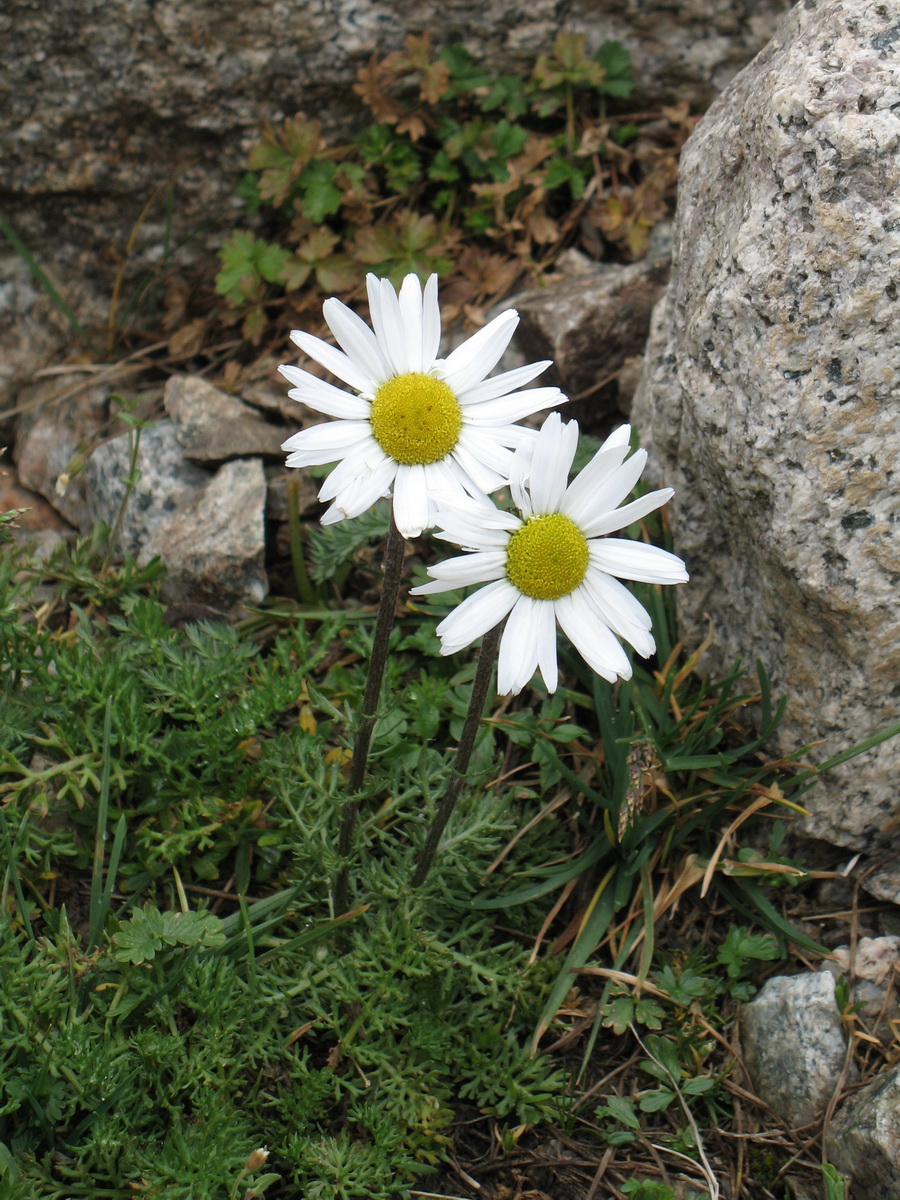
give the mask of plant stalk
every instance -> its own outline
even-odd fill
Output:
[[[355,738],[348,783],[348,793],[356,798],[365,779],[368,756],[376,719],[376,715],[403,566],[405,543],[396,526],[392,511],[385,550],[384,577],[375,628],[369,670],[361,708],[359,723]],[[346,806],[339,834],[338,852],[342,862],[333,893],[334,917],[341,917],[348,909],[349,859],[360,802],[355,798]]]
[[[411,883],[412,887],[419,887],[427,878],[442,835],[456,804],[463,786],[488,693],[500,634],[500,624],[484,635],[477,663],[469,705],[454,760],[449,784],[427,835],[426,840],[419,855]]]
[[[297,475],[289,477],[287,484],[287,497],[288,527],[291,559],[296,589],[302,606],[313,608],[316,604],[318,599],[309,578],[305,563],[302,526],[300,521],[299,504],[300,484]]]

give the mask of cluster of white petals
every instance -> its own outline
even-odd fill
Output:
[[[422,287],[416,275],[408,275],[397,294],[389,281],[370,274],[366,281],[373,329],[336,298],[325,301],[324,317],[341,350],[311,335],[295,330],[290,336],[298,347],[354,391],[350,393],[288,364],[279,369],[293,386],[288,395],[334,420],[304,429],[284,442],[289,467],[338,462],[319,493],[320,500],[332,503],[322,519],[325,524],[360,515],[379,498],[393,493],[393,513],[398,528],[405,537],[415,536],[430,525],[435,503],[451,504],[465,496],[491,493],[508,481],[513,449],[534,436],[534,432],[515,423],[524,417],[567,399],[555,386],[520,390],[549,366],[549,360],[531,364],[487,378],[507,348],[518,323],[517,312],[507,309],[443,359],[439,358],[441,322],[435,274]],[[445,384],[458,404],[461,420],[454,444],[435,461],[405,462],[391,456],[373,433],[372,408],[378,392],[391,380],[410,376],[423,377]]]
[[[429,567],[430,582],[412,591],[420,595],[484,584],[455,608],[437,627],[443,655],[457,652],[505,620],[499,651],[498,691],[518,694],[538,670],[550,693],[558,686],[557,624],[593,670],[606,679],[630,678],[632,668],[622,641],[646,658],[655,652],[650,616],[622,580],[671,585],[688,580],[683,561],[665,550],[630,539],[611,537],[667,502],[673,490],[663,488],[626,503],[648,458],[642,448],[630,455],[630,426],[617,429],[570,484],[569,476],[578,440],[578,426],[552,412],[539,432],[516,423],[524,417],[566,400],[556,387],[526,388],[551,363],[539,362],[489,377],[506,349],[519,320],[514,310],[505,311],[441,360],[441,323],[435,275],[422,288],[416,275],[408,275],[397,294],[388,280],[366,277],[372,328],[336,298],[325,301],[324,317],[340,349],[299,330],[290,335],[297,346],[353,391],[345,391],[296,366],[279,367],[293,387],[289,395],[332,420],[303,429],[284,442],[288,467],[335,463],[318,496],[330,505],[321,520],[326,524],[360,515],[378,499],[391,494],[395,524],[406,538],[432,526],[467,553]],[[488,495],[507,484],[519,513],[498,509]]]
[[[655,490],[619,508],[633,488],[646,464],[646,451],[640,449],[629,457],[630,426],[615,431],[571,483],[567,482],[578,439],[577,422],[563,422],[557,413],[549,414],[534,445],[521,448],[515,455],[510,487],[520,515],[498,509],[491,501],[471,502],[437,513],[438,535],[469,552],[428,568],[433,581],[413,590],[416,594],[438,593],[478,584],[486,585],[462,601],[437,627],[443,654],[455,653],[506,619],[499,650],[498,692],[518,694],[538,669],[549,692],[555,691],[558,683],[556,627],[557,623],[591,668],[607,680],[631,677],[632,669],[619,637],[646,658],[656,651],[649,614],[620,579],[670,585],[689,579],[682,560],[662,549],[633,540],[605,536],[629,526],[667,502],[673,489]],[[565,584],[568,579],[566,555],[581,552],[580,534],[588,554],[580,582],[553,599],[535,597],[510,578],[511,539],[536,518],[557,514],[567,519],[562,529],[571,533],[546,550],[546,563],[538,564]]]

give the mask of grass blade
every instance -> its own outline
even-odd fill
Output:
[[[9,837],[5,812],[0,806],[0,829],[2,833],[7,860],[9,876],[15,892],[19,914],[31,942],[36,944],[36,938],[29,918],[24,896],[18,874],[14,849]]]
[[[4,216],[0,213],[0,229],[32,274],[35,279],[77,334],[95,354],[99,356],[99,352],[92,342],[86,330],[55,286],[39,265],[25,244]]]
[[[92,948],[98,941],[102,927],[105,923],[103,875],[105,857],[104,844],[107,837],[107,828],[111,763],[111,752],[112,696],[108,696],[106,705],[102,739],[102,762],[100,792],[98,802],[97,819],[90,899],[88,949]]]

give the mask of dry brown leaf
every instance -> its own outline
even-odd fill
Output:
[[[353,91],[360,96],[377,121],[394,125],[405,116],[407,110],[384,90],[385,79],[383,70],[377,59],[373,56],[367,65],[360,68],[357,74],[358,82],[353,85]]]
[[[196,318],[173,332],[167,343],[167,352],[174,357],[190,357],[200,352],[204,345],[207,323],[206,318]]]
[[[232,388],[236,383],[241,373],[241,365],[235,360],[231,359],[226,362],[222,372],[221,380],[221,384],[224,390]]]
[[[559,239],[560,232],[558,223],[546,213],[542,206],[529,215],[526,227],[533,241],[540,245],[551,244]]]
[[[174,330],[183,323],[191,290],[189,284],[183,279],[179,277],[171,277],[167,282],[165,290],[163,304],[164,310],[162,325],[165,330]]]

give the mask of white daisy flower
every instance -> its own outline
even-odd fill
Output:
[[[605,536],[635,522],[667,502],[674,489],[656,490],[619,508],[641,475],[648,454],[642,448],[628,458],[630,426],[616,430],[570,485],[567,481],[579,437],[576,421],[564,423],[556,412],[549,414],[535,442],[516,451],[510,483],[521,517],[490,504],[473,502],[436,515],[439,535],[472,552],[429,567],[433,581],[411,590],[417,594],[438,593],[484,582],[488,585],[469,596],[437,626],[442,655],[455,653],[508,617],[499,647],[498,692],[518,694],[539,669],[549,693],[555,692],[558,682],[556,622],[592,669],[609,681],[631,678],[632,668],[617,636],[646,658],[656,651],[649,614],[619,579],[668,584],[688,581],[683,562],[672,553],[637,541]]]
[[[294,366],[281,366],[279,370],[294,386],[288,395],[337,420],[294,433],[283,445],[289,468],[339,461],[319,493],[320,500],[333,502],[321,519],[326,524],[357,516],[393,490],[393,512],[398,529],[406,537],[415,536],[430,524],[435,500],[449,508],[458,499],[492,492],[508,481],[513,449],[536,434],[513,422],[566,399],[555,386],[518,391],[551,364],[545,360],[486,378],[506,349],[519,320],[515,310],[505,311],[443,359],[438,358],[441,328],[436,275],[430,277],[423,290],[416,275],[407,275],[398,295],[388,280],[369,275],[366,279],[373,329],[337,299],[327,299],[322,312],[341,350],[309,334],[294,330],[290,336],[298,347],[350,387],[356,395],[331,385]]]

